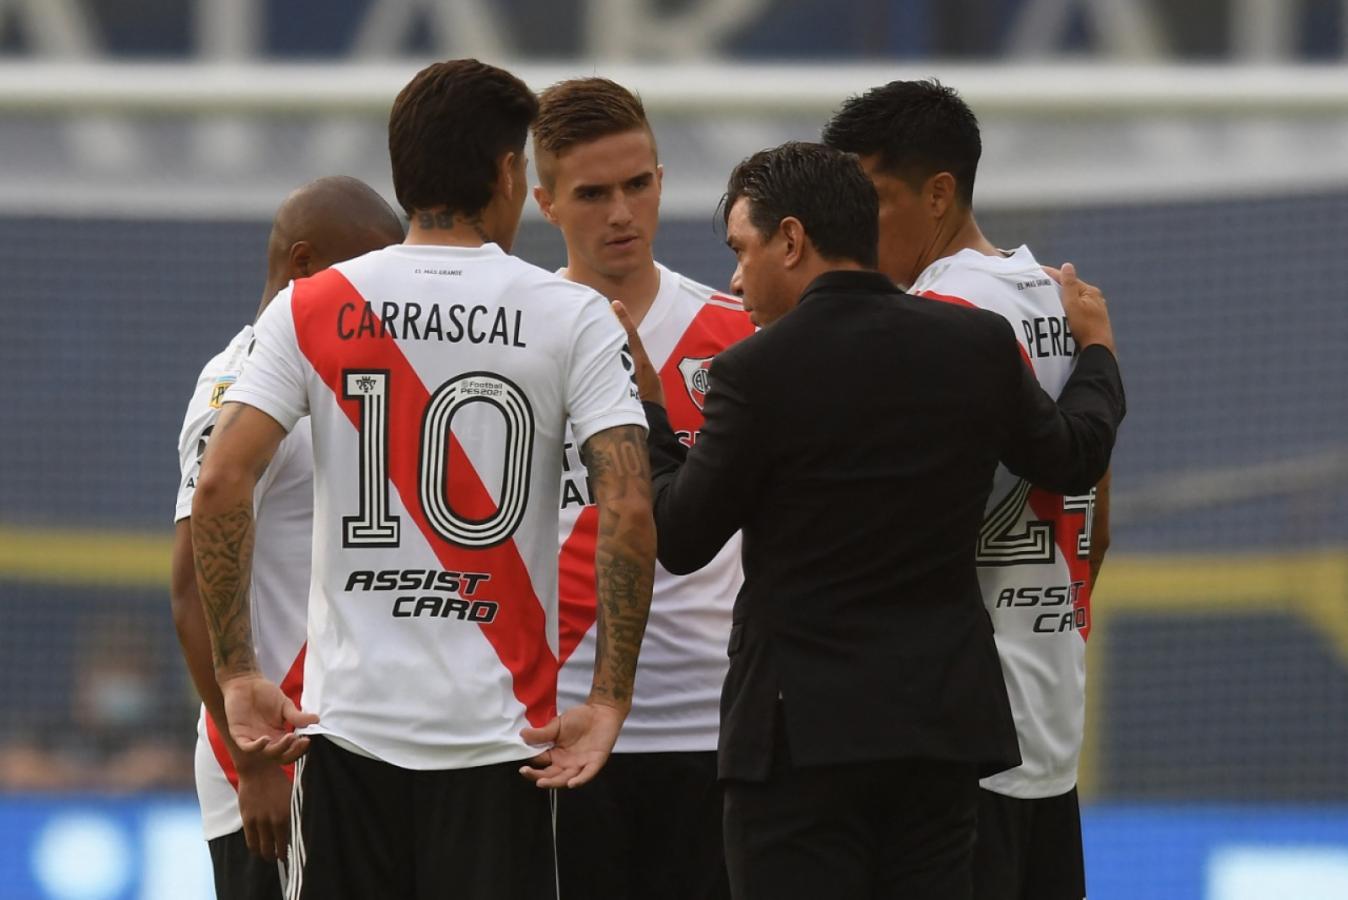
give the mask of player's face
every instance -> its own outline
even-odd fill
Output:
[[[570,266],[581,265],[604,277],[617,280],[652,264],[652,244],[658,225],[662,171],[657,161],[653,138],[645,128],[608,136],[572,147],[554,161],[555,177],[552,190],[541,192],[540,201],[546,215],[561,228],[566,242]]]
[[[863,168],[874,184],[879,199],[879,269],[899,286],[907,289],[920,273],[919,267],[922,256],[934,241],[937,224],[927,213],[921,192],[915,190],[902,178],[880,170],[878,154],[859,158]]]
[[[761,328],[770,325],[792,309],[798,299],[788,283],[785,260],[786,242],[780,230],[766,240],[749,218],[750,199],[741,196],[731,208],[728,218],[726,243],[735,255],[737,264],[730,283],[731,291],[741,298],[753,324]]]

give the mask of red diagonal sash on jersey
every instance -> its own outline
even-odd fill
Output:
[[[596,621],[597,601],[595,562],[599,512],[596,505],[582,508],[571,533],[561,547],[559,573],[559,663],[565,663]]]
[[[232,786],[237,790],[239,786],[239,778],[236,766],[229,754],[223,738],[212,716],[208,714],[205,717],[207,739],[215,758]],[[303,674],[307,643],[301,648],[280,686],[283,693],[299,707],[302,692]],[[293,764],[283,766],[287,776],[293,779]]]
[[[1088,522],[1084,511],[1078,512],[1064,509],[1064,497],[1039,488],[1032,488],[1026,500],[1036,519],[1054,522],[1054,536],[1057,550],[1061,554],[1072,582],[1082,584],[1073,598],[1073,610],[1083,612],[1082,620],[1075,629],[1083,641],[1088,640],[1091,622],[1090,617],[1090,561],[1079,557],[1077,547],[1077,537]]]
[[[709,359],[754,332],[754,327],[745,312],[707,304],[691,320],[660,370],[671,425],[677,431],[695,435],[703,422],[702,412],[693,399],[679,365],[683,359]],[[560,551],[559,580],[559,660],[565,663],[596,621],[597,600],[594,555],[597,542],[598,510],[596,506],[585,506]],[[730,303],[729,298],[717,297]]]
[[[469,550],[449,543],[433,532],[419,500],[418,477],[422,416],[431,395],[393,338],[365,336],[343,341],[337,335],[336,313],[344,303],[353,303],[358,310],[368,307],[364,297],[338,272],[332,269],[295,283],[292,308],[299,347],[320,378],[331,388],[337,403],[358,430],[362,419],[358,400],[343,400],[342,369],[367,368],[388,370],[391,386],[388,399],[388,479],[443,567],[453,571],[489,571],[492,587],[499,591],[501,600],[496,618],[479,626],[500,660],[512,674],[515,695],[525,707],[528,721],[537,728],[555,715],[557,661],[547,643],[545,615],[513,538],[491,548]],[[449,455],[453,461],[451,479],[458,508],[494,510],[495,504],[456,437],[451,433]]]
[[[917,296],[932,299],[953,305],[974,308],[983,308],[970,301],[957,296],[942,294],[932,291],[922,291]],[[1025,346],[1017,339],[1016,343],[1024,362],[1034,371],[1033,362]]]

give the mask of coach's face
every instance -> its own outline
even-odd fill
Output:
[[[739,197],[728,214],[726,243],[735,255],[737,264],[730,283],[732,292],[741,297],[752,322],[760,328],[768,326],[793,309],[799,298],[799,291],[790,276],[788,239],[780,227],[766,239],[750,219],[751,201],[746,197]]]
[[[880,168],[879,154],[860,157],[861,165],[876,189],[879,203],[879,226],[878,259],[880,271],[905,290],[909,288],[921,272],[922,262],[936,241],[939,221],[931,216],[923,191],[915,190],[906,180]]]

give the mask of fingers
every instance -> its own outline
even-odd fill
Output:
[[[1063,283],[1063,273],[1060,269],[1045,265],[1041,265],[1041,269],[1053,280],[1060,285]]]
[[[533,745],[549,744],[555,742],[560,732],[561,719],[559,715],[540,728],[526,727],[520,733],[522,739],[527,743]]]
[[[310,726],[318,723],[319,717],[315,714],[300,710],[290,699],[285,698],[282,708],[282,716],[284,721],[295,728]]]
[[[639,339],[636,328],[623,304],[619,301],[612,301],[611,306],[620,323],[629,336],[629,339]]]
[[[291,745],[290,748],[282,752],[278,759],[280,765],[289,765],[297,760],[306,753],[310,745],[310,738],[303,736],[298,736]]]
[[[587,783],[594,778],[603,767],[603,761],[587,761],[580,769],[566,784],[566,788],[574,788],[579,787]]]
[[[1065,262],[1061,268],[1061,274],[1060,283],[1066,287],[1078,281],[1076,270],[1074,265],[1069,262]]]

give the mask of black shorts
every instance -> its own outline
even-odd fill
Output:
[[[518,774],[524,760],[458,770],[413,771],[351,753],[316,735],[307,754],[298,762],[292,804],[291,871],[286,900],[536,900],[556,900],[556,876],[552,823],[552,792],[539,789]]]
[[[284,864],[264,860],[250,851],[247,847],[244,832],[240,830],[236,832],[208,841],[214,876],[216,900],[282,900],[285,881]]]
[[[974,863],[975,900],[1082,900],[1086,896],[1080,815],[1076,788],[1060,796],[1037,799],[1017,799],[980,789]]]
[[[567,900],[729,900],[721,833],[722,793],[716,777],[716,752],[615,753],[594,780],[581,788],[558,792],[557,846],[561,896]]]

